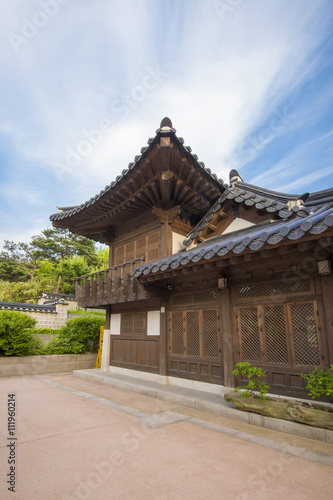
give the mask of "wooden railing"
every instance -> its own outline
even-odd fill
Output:
[[[149,297],[146,290],[133,275],[133,269],[144,262],[144,258],[139,258],[101,271],[77,278],[75,287],[76,291],[76,298],[80,307],[92,307],[144,299]]]

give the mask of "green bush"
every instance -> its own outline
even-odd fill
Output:
[[[333,365],[330,365],[330,368],[326,372],[323,370],[316,367],[316,368],[307,375],[305,374],[301,374],[301,377],[307,381],[306,387],[310,392],[307,394],[314,399],[321,396],[326,396],[333,400]]]
[[[59,333],[59,329],[43,328],[33,328],[29,330],[35,335],[35,334],[50,335],[55,335]]]
[[[241,393],[241,397],[247,398],[251,397],[255,397],[259,394],[261,400],[267,399],[265,395],[271,387],[259,379],[265,378],[266,374],[262,369],[251,365],[249,362],[240,362],[235,365],[235,368],[231,374],[235,376],[240,375],[245,375],[248,379],[248,384],[244,388],[244,392]],[[233,390],[236,392],[240,391],[242,388],[238,387]]]
[[[45,348],[46,354],[80,354],[88,351],[93,352],[97,352],[99,347],[100,327],[105,325],[105,319],[97,317],[84,317],[80,318],[77,318],[67,321],[66,325],[60,329],[58,335],[49,342]]]
[[[0,356],[19,356],[39,354],[43,353],[43,344],[41,340],[35,337],[34,337],[32,329],[36,324],[36,320],[27,314],[15,311],[0,311]]]

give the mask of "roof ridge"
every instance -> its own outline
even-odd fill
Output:
[[[114,189],[142,160],[148,153],[161,136],[165,137],[166,136],[173,137],[178,145],[182,147],[186,155],[196,162],[197,166],[203,171],[215,182],[219,184],[219,186],[225,187],[226,185],[222,179],[219,179],[217,175],[208,168],[206,168],[204,162],[198,160],[198,156],[192,152],[191,146],[184,146],[184,138],[176,136],[176,129],[165,124],[164,123],[165,120],[169,120],[170,124],[172,125],[170,118],[164,118],[161,123],[161,126],[156,131],[155,137],[149,138],[147,142],[148,146],[141,147],[140,154],[135,156],[134,161],[129,163],[127,168],[122,171],[121,175],[118,176],[98,194],[79,205],[71,207],[68,210],[60,211],[50,216],[50,220],[53,221],[62,219],[80,212],[86,208],[93,205],[104,197],[108,193]]]

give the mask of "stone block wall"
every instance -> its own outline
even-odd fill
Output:
[[[68,306],[61,304],[56,304],[56,312],[48,312],[24,311],[25,314],[28,314],[33,317],[37,320],[36,328],[47,328],[58,329],[65,325],[67,320],[67,314]]]
[[[0,377],[13,376],[29,376],[41,374],[61,373],[70,372],[74,370],[92,369],[95,365],[97,357],[97,353],[87,353],[83,354],[46,355],[36,356],[32,356],[10,357],[11,356],[0,357]]]

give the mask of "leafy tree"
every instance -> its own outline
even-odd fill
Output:
[[[72,234],[69,230],[53,228],[43,230],[39,236],[33,236],[30,244],[6,241],[4,250],[0,255],[0,301],[8,301],[32,303],[36,301],[42,290],[52,292],[75,293],[75,278],[87,274],[108,268],[108,248],[97,250],[94,242],[84,237]],[[9,283],[15,284],[9,287]]]
[[[109,268],[109,249],[108,247],[106,248],[101,248],[101,249],[97,251],[97,256],[98,262],[97,260],[97,265],[93,267],[90,271],[90,273],[92,273]]]
[[[89,266],[97,265],[98,261],[96,253],[95,243],[87,238],[72,233],[66,229],[56,228],[42,230],[42,235],[32,237],[35,246],[43,252],[43,259],[58,263],[66,258],[77,256],[84,256]]]
[[[32,238],[34,245],[42,251],[44,259],[59,265],[58,270],[58,278],[56,291],[59,292],[62,279],[65,268],[64,263],[65,260],[75,256],[80,256],[85,258],[89,266],[97,265],[98,261],[96,254],[96,250],[94,242],[82,236],[73,234],[66,229],[54,228],[43,230],[41,236],[35,236]]]
[[[43,290],[50,292],[54,291],[56,286],[56,282],[55,278],[42,276],[41,278],[36,277],[33,282],[29,281],[25,282],[20,281],[14,283],[6,281],[0,281],[0,301],[13,302],[36,303],[37,299],[41,294]]]
[[[21,281],[25,281],[30,278],[27,273],[13,260],[9,258],[9,256],[5,257],[0,254],[0,280],[5,280],[11,282]]]
[[[12,242],[14,241],[5,240],[4,245],[4,250],[1,254],[1,258],[4,260],[14,261],[30,278],[31,283],[34,278],[36,270],[43,258],[43,253],[41,249],[40,250],[33,240],[30,244],[22,243],[23,242],[18,243]]]

